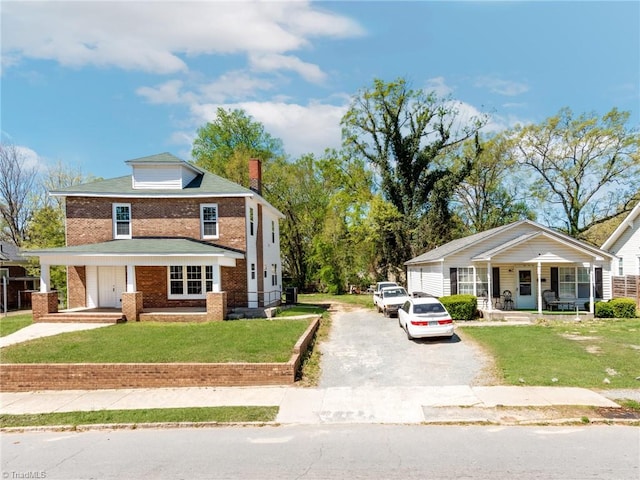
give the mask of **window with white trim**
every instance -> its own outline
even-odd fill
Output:
[[[254,234],[254,210],[251,206],[249,209],[249,218],[250,232],[250,236],[253,236]]]
[[[219,238],[218,223],[218,208],[217,204],[201,204],[200,207],[201,234],[203,238]]]
[[[9,269],[7,268],[0,268],[0,280],[5,277],[8,278],[9,276]]]
[[[559,298],[588,298],[590,294],[590,273],[588,267],[558,267],[558,282]]]
[[[205,293],[213,290],[213,266],[207,266],[191,265],[183,266],[169,266],[169,287],[168,298],[174,299],[205,298]]]
[[[619,276],[623,276],[624,274],[624,269],[623,267],[624,263],[622,258],[619,258],[618,261],[618,274]],[[639,265],[640,267],[640,263],[639,261]]]
[[[486,292],[488,292],[488,281],[487,268],[459,267],[457,270],[458,290],[458,294],[465,294],[481,296]]]
[[[272,286],[276,286],[278,284],[277,277],[277,264],[272,264]]]
[[[271,223],[271,229],[272,243],[275,244],[275,221],[272,220]]]
[[[130,239],[132,235],[131,232],[131,204],[126,204],[114,203],[112,207],[113,231],[114,239]]]
[[[251,263],[251,278],[253,281],[256,277],[256,267],[255,263]]]

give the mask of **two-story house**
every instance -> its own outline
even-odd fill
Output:
[[[50,291],[49,270],[51,265],[67,266],[68,290],[67,303],[70,309],[121,309],[128,320],[137,319],[145,309],[201,309],[209,320],[225,318],[228,307],[261,307],[278,304],[282,296],[279,221],[284,216],[261,196],[262,173],[260,160],[251,159],[249,163],[250,189],[246,188],[199,168],[167,153],[126,161],[132,169],[131,175],[79,185],[49,193],[65,198],[66,218],[66,246],[27,252],[25,254],[39,257],[41,268],[40,294],[33,294],[34,320],[58,310],[56,293]]]

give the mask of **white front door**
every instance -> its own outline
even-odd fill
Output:
[[[516,291],[516,308],[521,309],[536,309],[536,300],[535,287],[536,283],[534,279],[534,271],[531,269],[519,269],[517,279],[518,283]]]
[[[124,267],[98,267],[98,279],[99,307],[112,308],[122,308],[121,300],[122,294],[126,289],[126,272]]]

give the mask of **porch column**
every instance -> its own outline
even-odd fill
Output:
[[[58,313],[58,292],[34,292],[32,295],[32,307],[33,321],[38,322],[40,318],[50,313]]]
[[[50,264],[41,264],[40,285],[40,293],[48,293],[50,290]]]
[[[140,321],[140,314],[143,310],[143,292],[126,292],[122,294],[122,307],[121,307],[123,316],[125,317],[127,321]]]
[[[594,296],[595,296],[594,292],[595,276],[595,268],[593,263],[590,263],[589,268],[590,279],[589,304],[589,313],[594,315],[595,310],[595,306],[594,304],[595,300]]]
[[[136,292],[136,282],[135,265],[127,264],[126,269],[126,293],[132,293]]]
[[[538,260],[537,267],[537,297],[538,313],[542,315],[542,298],[541,273],[542,269],[540,260],[539,262]]]
[[[487,263],[488,289],[487,294],[488,312],[492,312],[493,308],[492,303],[493,296],[492,294],[493,290],[492,281],[492,268],[491,263],[489,260]]]
[[[206,315],[208,321],[220,321],[225,320],[227,313],[227,292],[208,292],[206,295],[206,307],[207,311]]]
[[[219,264],[215,262],[212,266],[212,292],[221,292],[221,268]]]

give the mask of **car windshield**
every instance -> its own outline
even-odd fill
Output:
[[[386,297],[390,297],[407,296],[406,291],[402,288],[398,288],[396,289],[388,289],[383,291],[383,295]]]
[[[413,310],[415,314],[440,313],[444,313],[445,311],[444,306],[438,303],[434,303],[432,304],[415,304]]]

